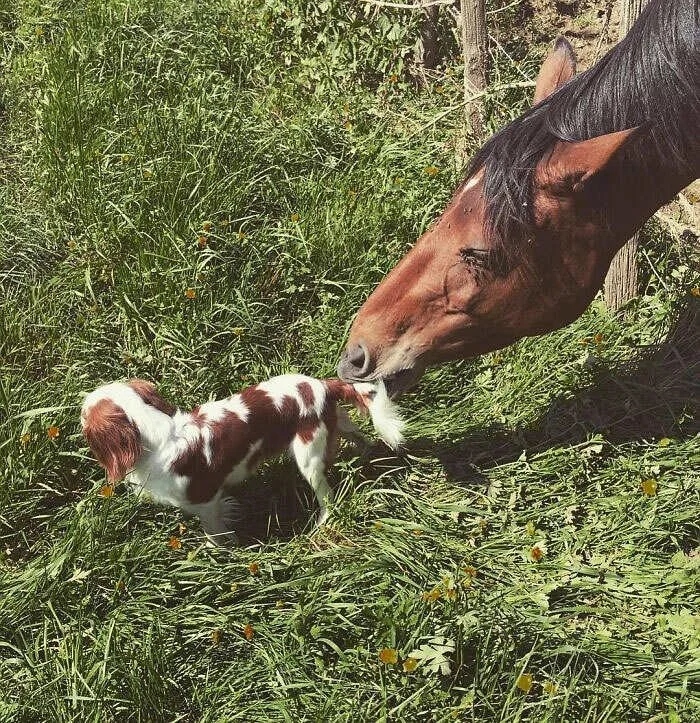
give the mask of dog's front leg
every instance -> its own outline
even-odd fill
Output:
[[[224,497],[220,492],[208,503],[195,506],[199,509],[191,509],[199,517],[206,536],[209,542],[217,546],[228,547],[233,547],[239,544],[238,536],[235,532],[236,525],[240,522],[242,515],[241,504],[237,499],[230,497]]]

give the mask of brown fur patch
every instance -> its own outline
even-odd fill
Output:
[[[307,408],[313,407],[315,399],[315,395],[311,386],[308,382],[302,382],[297,385],[297,389],[302,400]]]
[[[329,397],[333,402],[342,401],[349,403],[365,414],[369,412],[365,399],[355,388],[352,384],[343,381],[337,378],[324,379],[324,383],[328,391]]]
[[[386,322],[390,321],[392,327],[406,318],[410,318],[417,313],[415,295],[413,291],[419,286],[426,273],[426,269],[431,269],[435,261],[435,251],[425,244],[421,246],[415,245],[410,253],[405,256],[368,298],[361,310],[364,315],[378,317]],[[425,233],[437,233],[437,226]]]
[[[301,439],[306,444],[310,443],[312,440],[319,427],[318,419],[314,417],[315,418],[306,418],[300,421],[297,427],[295,436]]]
[[[209,501],[223,484],[226,477],[243,461],[255,442],[262,439],[262,447],[248,459],[248,472],[252,472],[261,459],[280,454],[288,447],[298,429],[300,414],[299,405],[293,397],[288,396],[284,398],[281,409],[277,409],[269,395],[255,385],[244,390],[238,395],[249,411],[248,420],[244,422],[236,413],[229,412],[220,420],[209,424],[210,432],[211,465],[207,464],[204,454],[204,443],[202,438],[173,464],[173,471],[190,479],[186,494],[189,501],[196,504]],[[195,410],[193,414],[195,422],[203,427],[204,420]],[[309,422],[318,426],[318,417],[309,417]]]
[[[88,409],[83,422],[83,432],[93,453],[98,461],[105,468],[109,482],[115,482],[124,478],[135,465],[143,452],[139,430],[119,406],[109,399],[102,399]]]
[[[285,396],[280,409],[277,409],[269,395],[257,387],[251,387],[241,392],[241,398],[250,411],[249,422],[252,440],[263,439],[261,451],[263,458],[279,454],[287,448],[294,436],[299,422],[300,412],[298,403],[293,397]]]
[[[137,379],[132,379],[127,383],[141,398],[145,403],[170,416],[174,415],[176,411],[176,407],[166,400],[158,393],[154,384],[145,380]]]
[[[223,480],[212,468],[208,463],[204,455],[204,443],[201,437],[192,445],[172,464],[172,471],[176,474],[189,478],[186,494],[189,501],[194,504],[201,504],[210,501],[220,487]]]
[[[226,477],[245,457],[252,443],[250,426],[233,412],[227,412],[222,419],[209,423],[210,439],[211,465],[207,462],[204,452],[204,441],[202,437],[173,463],[173,471],[190,479],[186,493],[189,501],[196,504],[208,502],[222,485]],[[206,425],[205,418],[201,415],[194,413],[193,422],[201,428]]]

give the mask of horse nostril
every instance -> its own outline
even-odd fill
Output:
[[[347,357],[348,364],[352,365],[357,370],[362,373],[367,362],[367,355],[363,345],[358,344],[348,350]]]
[[[370,371],[371,362],[371,358],[363,344],[359,343],[348,348],[344,353],[338,366],[339,375],[343,377],[362,378]]]

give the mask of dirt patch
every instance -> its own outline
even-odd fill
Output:
[[[689,232],[700,239],[700,178],[685,188],[672,202],[660,208],[656,215],[669,229],[673,233],[677,235]]]
[[[579,71],[584,70],[592,65],[618,42],[620,19],[619,3],[608,0],[604,2],[591,2],[591,0],[560,0],[556,2],[549,0],[529,0],[532,15],[538,20],[533,25],[537,26],[537,42],[551,43],[558,35],[564,35],[571,43],[577,55]]]

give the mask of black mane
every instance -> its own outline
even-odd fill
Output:
[[[656,177],[661,173],[697,173],[700,160],[700,0],[650,0],[639,19],[624,39],[590,69],[576,76],[556,92],[515,120],[486,142],[469,164],[466,181],[483,167],[486,205],[486,230],[498,248],[514,263],[521,256],[533,225],[531,198],[534,172],[538,163],[558,140],[575,141],[643,125],[643,137],[625,149],[625,162],[634,166],[634,177],[652,170]]]

